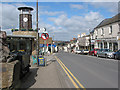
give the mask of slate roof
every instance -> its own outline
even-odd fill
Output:
[[[111,18],[105,19],[94,29],[99,28],[103,26],[107,25],[120,21],[120,13],[116,15]]]

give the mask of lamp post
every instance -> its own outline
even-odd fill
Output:
[[[39,66],[39,61],[38,63],[39,55],[39,38],[38,25],[38,0],[37,1],[36,5],[37,3],[36,10],[36,23],[37,35],[37,66]]]

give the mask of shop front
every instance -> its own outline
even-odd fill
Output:
[[[118,50],[118,43],[116,39],[115,38],[113,39],[97,39],[95,42],[96,47],[102,49],[106,49],[106,48],[111,50],[114,51]]]

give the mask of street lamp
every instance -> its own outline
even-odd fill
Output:
[[[37,1],[36,5],[37,3],[36,8],[36,12],[37,10],[36,15],[36,23],[37,35],[37,66],[39,66],[39,61],[38,63],[39,55],[39,38],[38,25],[38,0]]]

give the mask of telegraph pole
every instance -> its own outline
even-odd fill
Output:
[[[38,0],[37,0],[36,13],[36,20],[37,24],[36,22],[37,35],[37,64],[39,67],[39,60],[38,62],[39,56],[39,39],[38,26]]]

